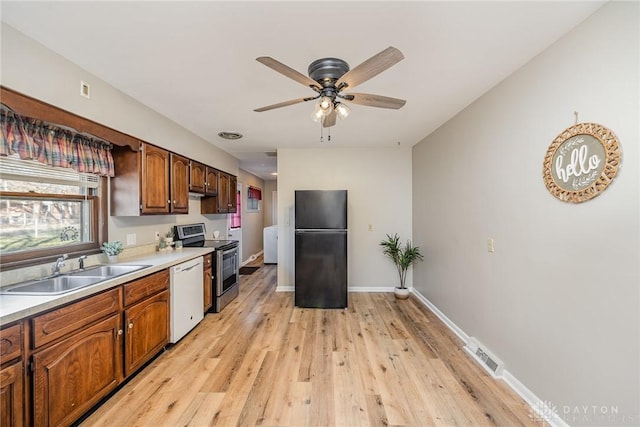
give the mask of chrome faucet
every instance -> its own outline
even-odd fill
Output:
[[[53,269],[53,275],[56,276],[60,274],[60,269],[65,266],[65,262],[64,261],[68,258],[68,254],[63,254],[62,257],[58,258],[55,263]]]
[[[78,258],[79,268],[79,269],[84,270],[84,262],[88,257],[87,255],[83,255]]]

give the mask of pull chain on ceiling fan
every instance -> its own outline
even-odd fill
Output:
[[[360,105],[391,109],[398,109],[405,105],[405,100],[378,95],[363,93],[343,93],[344,90],[351,89],[372,78],[404,59],[403,54],[397,49],[393,47],[388,47],[365,61],[353,69],[343,60],[336,58],[324,58],[313,61],[308,68],[308,77],[280,62],[270,57],[257,57],[257,61],[278,72],[310,88],[316,92],[314,96],[299,98],[259,108],[253,111],[261,112],[318,99],[311,117],[315,122],[321,122],[323,127],[331,127],[335,125],[337,117],[346,118],[350,112],[350,108],[343,102],[345,101]]]

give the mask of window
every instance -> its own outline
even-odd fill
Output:
[[[100,225],[106,223],[106,205],[103,201],[102,193],[105,179],[91,174],[80,173],[70,169],[53,167],[33,161],[19,159],[15,156],[0,158],[0,252],[3,268],[12,265],[18,266],[46,262],[64,253],[78,255],[85,253],[98,251],[103,231]]]
[[[246,212],[259,212],[260,210],[261,199],[262,199],[261,189],[255,187],[249,186],[247,189],[247,203]]]

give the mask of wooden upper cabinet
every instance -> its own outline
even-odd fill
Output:
[[[217,181],[213,181],[213,175],[209,180],[217,183],[217,191],[210,194],[215,197],[204,197],[201,201],[201,214],[207,214],[230,213],[237,213],[237,207],[236,193],[237,185],[237,177],[221,171],[215,170]]]
[[[229,197],[230,179],[230,175],[224,172],[220,172],[218,178],[218,195],[217,199],[218,211],[220,213],[227,213],[229,209]]]
[[[171,152],[170,157],[171,167],[170,180],[171,190],[170,194],[171,198],[170,211],[172,213],[188,213],[188,200],[189,178],[189,159],[185,158]]]
[[[237,177],[230,174],[229,179],[229,185],[228,194],[229,192],[228,201],[228,208],[227,213],[237,213]]]
[[[189,159],[148,143],[141,142],[139,151],[135,152],[126,147],[114,147],[112,152],[115,166],[115,176],[110,180],[111,190],[111,215],[118,216],[135,216],[153,214],[188,213],[189,169]]]
[[[205,195],[210,196],[216,196],[218,193],[218,177],[219,171],[208,166],[206,168],[206,181],[205,185],[206,187],[205,191]]]
[[[158,147],[146,143],[142,144],[141,155],[142,159],[141,184],[141,213],[170,213],[169,156],[169,152]]]
[[[207,167],[201,163],[191,160],[190,163],[189,191],[202,194],[205,194],[206,190],[206,171]]]

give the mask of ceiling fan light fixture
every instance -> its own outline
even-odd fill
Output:
[[[313,111],[311,115],[312,120],[315,122],[321,122],[325,114],[324,110],[322,110],[319,103],[316,103]]]
[[[326,114],[330,113],[333,106],[333,102],[331,98],[327,96],[322,96],[319,101],[318,104],[319,108]]]
[[[335,108],[336,112],[341,119],[343,119],[347,118],[347,117],[351,111],[351,109],[345,104],[338,102],[336,102]]]

